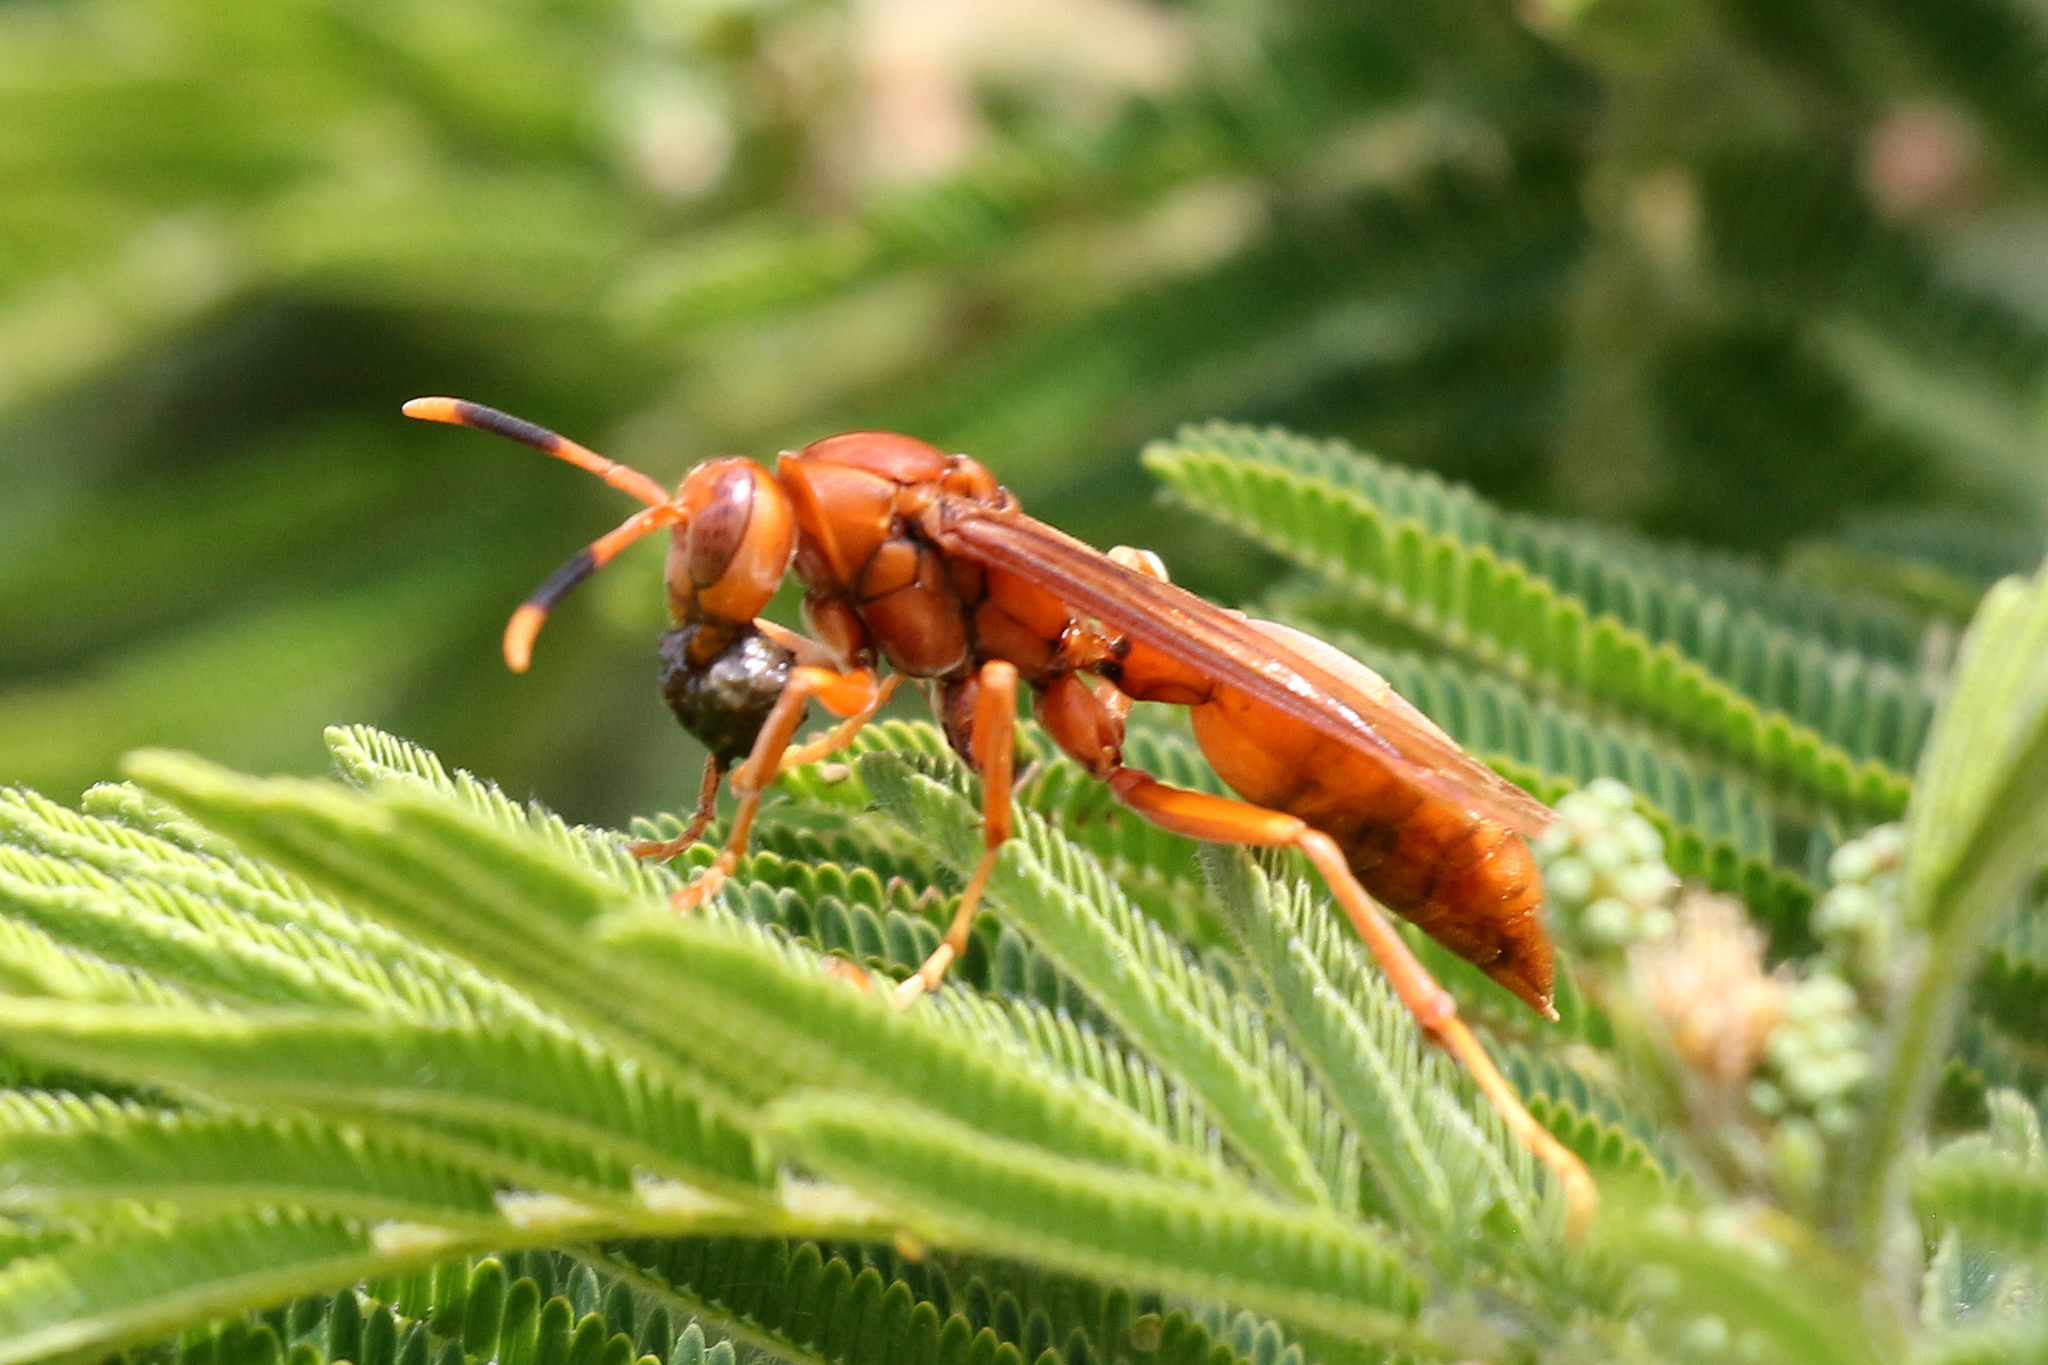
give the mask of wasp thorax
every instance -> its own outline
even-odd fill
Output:
[[[731,623],[750,621],[776,592],[788,567],[794,547],[794,522],[786,495],[766,470],[749,459],[732,457],[700,463],[686,478],[677,496],[688,517],[673,532],[666,573],[672,615],[680,624],[707,618]]]

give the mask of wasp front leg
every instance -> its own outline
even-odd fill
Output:
[[[902,682],[904,674],[893,674],[882,679],[872,700],[825,735],[785,751],[777,771],[785,772],[814,763],[849,746],[861,730],[887,702]],[[797,665],[820,668],[830,671],[848,672],[840,654],[830,646],[765,619],[757,618],[754,623],[757,630],[790,652]]]
[[[671,899],[677,911],[689,912],[719,891],[735,869],[745,850],[764,790],[779,772],[795,732],[802,722],[808,705],[814,699],[835,716],[847,718],[871,714],[886,692],[885,685],[868,668],[842,672],[819,667],[799,666],[791,670],[788,681],[763,724],[748,758],[734,771],[730,784],[739,804],[726,842],[716,859]]]
[[[674,838],[666,841],[639,841],[628,844],[627,849],[635,858],[651,861],[666,861],[677,856],[695,844],[715,817],[718,795],[726,766],[717,754],[713,753],[707,757],[696,810],[682,832]]]
[[[669,861],[695,844],[715,817],[719,789],[731,760],[716,748],[707,759],[696,809],[682,832],[670,840],[638,842],[628,845],[628,852],[644,860]],[[894,675],[881,681],[872,698],[825,737],[785,750],[779,762],[777,773],[804,766],[850,744],[898,686],[900,679]],[[768,620],[758,618],[752,623],[757,632],[788,653],[794,665],[848,678],[867,671],[841,668],[836,655],[826,646]]]
[[[901,684],[904,675],[892,674],[880,680],[871,700],[859,710],[824,735],[787,750],[780,759],[778,772],[785,772],[815,763],[850,746],[862,728],[873,718]]]

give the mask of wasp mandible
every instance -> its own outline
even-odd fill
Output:
[[[547,612],[576,586],[644,534],[671,531],[665,578],[674,627],[661,641],[662,691],[681,722],[710,749],[696,813],[678,839],[633,846],[641,857],[671,858],[702,835],[726,773],[739,804],[725,847],[675,899],[686,910],[716,892],[739,863],[764,791],[778,772],[842,749],[905,677],[920,680],[952,746],[983,777],[985,849],[939,948],[892,995],[899,1008],[936,987],[966,946],[975,912],[1009,831],[1017,689],[1029,687],[1037,719],[1058,746],[1145,820],[1198,840],[1300,850],[1319,874],[1427,1036],[1461,1062],[1516,1135],[1561,1178],[1577,1228],[1598,1199],[1585,1166],[1533,1117],[1376,904],[1376,897],[1552,1019],[1552,949],[1542,922],[1542,882],[1525,841],[1550,823],[1549,809],[1472,758],[1367,667],[1303,632],[1225,611],[1171,584],[1155,556],[1123,548],[1105,554],[1026,515],[981,463],[904,435],[858,430],[782,453],[773,472],[745,457],[714,458],[691,469],[675,491],[534,424],[468,401],[431,396],[406,403],[407,416],[495,432],[588,470],[647,506],[571,558],[516,610],[504,634],[507,665],[523,673]],[[1135,700],[1186,706],[1201,750],[1241,801],[1169,786],[1121,762],[1125,717]],[[803,585],[808,637],[757,617],[792,567]],[[843,722],[819,740],[792,744],[813,700]]]

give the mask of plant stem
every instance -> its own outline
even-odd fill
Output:
[[[1931,939],[1891,1034],[1888,1065],[1871,1109],[1861,1160],[1851,1167],[1843,1187],[1852,1251],[1863,1264],[1874,1267],[1882,1257],[1894,1215],[1902,1204],[1906,1157],[1919,1135],[1975,965],[1984,946],[2013,908],[2022,889],[2040,867],[2040,817],[2008,825],[1975,862],[1976,870],[1946,898],[1941,930]]]

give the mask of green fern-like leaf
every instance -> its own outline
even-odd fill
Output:
[[[137,755],[131,768],[153,791],[372,915],[397,932],[423,939],[489,973],[526,983],[526,996],[509,997],[500,1008],[546,1026],[547,1017],[526,997],[543,992],[546,1006],[600,1032],[607,1043],[633,1053],[652,1051],[655,1065],[692,1069],[678,1049],[661,1045],[666,1010],[645,999],[621,996],[592,974],[585,929],[598,917],[634,902],[638,888],[557,859],[521,816],[515,824],[468,812],[424,785],[404,783],[366,795],[294,780],[251,781],[175,756]],[[747,1076],[733,1071],[720,1082],[695,1074],[694,1083],[713,1095]]]
[[[1560,1200],[1461,1074],[1428,1048],[1349,934],[1283,859],[1147,841],[1136,828],[1065,829],[1100,796],[1049,762],[1025,796],[975,938],[985,975],[962,972],[936,999],[899,1013],[880,994],[929,949],[981,847],[976,783],[931,726],[890,725],[864,737],[840,773],[799,775],[763,819],[782,851],[751,853],[715,904],[680,920],[663,903],[676,875],[625,863],[614,835],[572,829],[373,731],[338,741],[352,786],[241,778],[167,755],[137,760],[137,788],[105,789],[91,818],[17,802],[4,852],[30,893],[138,905],[198,936],[259,944],[267,982],[329,972],[343,994],[257,997],[241,975],[187,973],[175,992],[108,991],[52,968],[20,979],[66,987],[0,1001],[0,1031],[11,1054],[148,1089],[130,1103],[18,1091],[0,1103],[0,1171],[24,1220],[84,1216],[71,1240],[20,1243],[23,1268],[121,1242],[138,1225],[175,1239],[241,1216],[360,1220],[367,1299],[338,1294],[312,1309],[324,1347],[283,1321],[193,1336],[191,1365],[277,1348],[270,1365],[427,1365],[456,1351],[503,1365],[622,1365],[687,1349],[672,1323],[692,1313],[735,1340],[799,1359],[982,1365],[1037,1357],[1347,1364],[1381,1350],[1488,1352],[1491,1332],[1538,1340],[1572,1317],[1627,1319],[1619,1280],[1559,1240]],[[1503,1056],[1535,1114],[1600,1170],[1669,1172],[1648,1125],[1539,1038]],[[1822,1332],[1782,1295],[1723,1301],[1724,1316],[1777,1345],[1855,1360],[1862,1337]],[[125,928],[74,947],[17,915],[22,961],[89,962],[144,982],[153,940]],[[472,1265],[451,1254],[616,1237],[594,1283],[519,1252]],[[1157,888],[1202,885],[1198,910],[1161,921],[1121,894],[1112,867]],[[1628,1244],[1685,1277],[1724,1274],[1723,1259],[1635,1231]],[[1147,759],[1182,781],[1214,783],[1187,741],[1167,730],[1144,739]],[[1489,1286],[1485,1320],[1432,1288],[1420,1265]],[[199,1299],[188,1317],[153,1307],[156,1336],[247,1303]],[[928,1249],[936,1265],[894,1261],[874,1243],[898,1229]],[[827,951],[871,969],[866,990],[825,966]],[[167,871],[190,905],[145,890]],[[314,907],[302,934],[287,928],[297,904]]]
[[[162,1003],[189,1002],[191,998],[183,991],[134,968],[117,964],[65,943],[41,929],[9,919],[0,923],[0,970],[13,990],[22,994],[86,1000]]]
[[[1619,1096],[1568,1065],[1518,1049],[1503,1049],[1500,1065],[1523,1095],[1531,1113],[1595,1171],[1667,1177],[1675,1173],[1676,1161],[1658,1140],[1654,1123]]]
[[[54,940],[122,964],[163,983],[212,1000],[313,1007],[371,1009],[379,1004],[380,993],[339,973],[318,971],[306,955],[263,940],[263,927],[234,922],[210,900],[173,885],[123,883],[96,870],[10,849],[0,854],[0,896],[15,924],[36,928]]]
[[[216,982],[234,999],[253,989],[282,1002],[385,1008],[396,993],[421,1013],[489,1013],[526,1008],[516,997],[453,959],[344,911],[277,867],[237,852],[218,834],[193,835],[200,828],[132,786],[99,788],[102,806],[143,814],[143,826],[73,812],[28,793],[10,793],[0,801],[0,824],[16,847],[4,851],[19,883],[51,907],[44,919],[60,914],[83,935],[76,947],[140,971],[140,956],[183,961],[194,991]],[[216,950],[232,960],[227,966],[207,963],[206,955]]]
[[[352,1140],[341,1132],[308,1122],[239,1115],[180,1114],[44,1093],[14,1092],[0,1097],[0,1178],[9,1205],[30,1208],[125,1200],[171,1204],[204,1212],[220,1206],[316,1206],[370,1221],[387,1219],[452,1226],[502,1225],[489,1180],[409,1144],[378,1138]]]
[[[1211,942],[1220,937],[1197,870],[1196,842],[1160,829],[1121,806],[1102,783],[1089,776],[1055,747],[1034,724],[1020,726],[1019,762],[1034,774],[1017,795],[1017,801],[1059,825],[1070,841],[1103,859],[1127,897],[1186,941]],[[1125,761],[1174,784],[1221,792],[1222,786],[1198,751],[1174,732],[1134,727],[1126,737]],[[900,854],[905,834],[901,826],[887,821],[862,824],[857,842],[862,864],[888,870],[922,885],[942,883],[951,889],[963,882],[958,867],[933,860],[929,845],[917,844],[918,860]],[[849,757],[875,752],[912,753],[950,772],[951,759],[941,732],[928,723],[887,722],[869,726],[854,742]],[[833,769],[830,780],[814,771],[784,775],[784,789],[804,800],[869,807],[875,798],[851,766]],[[825,853],[846,862],[850,847],[822,849],[812,840],[805,853]],[[772,847],[778,835],[772,822],[760,843]]]
[[[1925,1213],[1979,1242],[2033,1257],[2048,1243],[2048,1173],[2006,1152],[1996,1150],[1981,1141],[1967,1139],[1954,1144],[1929,1160],[1914,1179],[1914,1200]]]
[[[1974,1018],[2021,1044],[2036,1047],[2048,1045],[2048,965],[2048,908],[2035,892],[2026,898],[2027,902],[1993,938],[1971,986],[1970,1010]]]
[[[1908,826],[1914,849],[1908,870],[1911,911],[1938,931],[1974,905],[1967,884],[1988,874],[2002,890],[2038,870],[2033,854],[2041,821],[2048,818],[2048,672],[2041,663],[2048,654],[2048,570],[2029,581],[2007,579],[1988,594],[1975,620],[1943,709],[1943,722],[1919,774],[1922,797]],[[2015,907],[2007,902],[1982,914],[2008,914]]]
[[[546,859],[521,816],[492,822],[461,812],[438,794],[407,786],[356,797],[285,779],[252,784],[178,762],[138,762],[157,790],[293,862],[303,874],[465,951],[481,964],[524,975],[545,999],[661,1075],[677,1068],[711,1113],[738,1114],[808,1075],[835,1074],[911,1095],[932,1094],[936,1075],[952,1078],[936,1091],[963,1119],[1041,1141],[1066,1140],[1094,1157],[1189,1169],[1188,1158],[1113,1107],[1090,1118],[1080,1096],[1007,1076],[925,1022],[853,995],[807,962],[763,950],[765,941],[732,925],[680,925],[663,907],[631,913],[628,891]],[[363,839],[382,840],[386,864],[366,869],[358,851]],[[537,966],[537,944],[552,945],[553,961]]]
[[[1118,1025],[1201,1097],[1205,1107],[1270,1182],[1297,1197],[1319,1202],[1328,1198],[1307,1145],[1288,1120],[1283,1099],[1266,1077],[1243,1063],[1214,1017],[1222,1002],[1199,1002],[1190,995],[1214,990],[1184,962],[1184,951],[1127,904],[1093,861],[1084,863],[1051,828],[1024,814],[991,888],[1027,932],[1051,953]],[[979,856],[978,813],[964,798],[883,755],[870,755],[861,761],[863,781],[902,822],[927,831],[957,864],[970,865]],[[1133,973],[1133,960],[1154,970]]]
[[[687,1006],[684,1012],[701,1035],[693,1040],[697,1049],[723,1052],[726,1065],[777,1079],[784,1089],[809,1077],[832,1076],[840,1084],[926,1102],[983,1131],[1046,1145],[1080,1159],[1171,1174],[1200,1183],[1227,1183],[1215,1166],[1170,1143],[1096,1089],[1065,1084],[1051,1074],[1001,1065],[942,1025],[850,989],[817,970],[816,959],[763,951],[764,939],[737,926],[681,924],[664,912],[620,918],[602,928],[600,968],[613,981],[640,979],[651,995]]]
[[[1238,1197],[1214,1196],[1144,1178],[1118,1176],[1076,1163],[1048,1165],[1014,1144],[988,1141],[931,1113],[821,1096],[784,1100],[771,1113],[778,1139],[813,1167],[869,1188],[885,1189],[921,1232],[940,1242],[966,1240],[1009,1253],[1229,1299],[1344,1330],[1385,1334],[1419,1311],[1423,1286],[1389,1248],[1326,1217]]]
[[[140,1223],[50,1255],[20,1260],[0,1271],[0,1361],[21,1362],[90,1358],[164,1336],[187,1323],[357,1278],[393,1260],[376,1251],[364,1225],[340,1218],[267,1210],[184,1225],[156,1226]]]
[[[327,746],[342,776],[365,788],[395,781],[416,783],[499,825],[521,824],[551,850],[565,854],[587,870],[610,881],[651,895],[674,888],[660,872],[627,854],[616,834],[570,824],[538,805],[515,803],[494,785],[461,770],[451,775],[436,755],[420,747],[369,726],[331,726],[326,733]]]
[[[1362,1152],[1397,1226],[1430,1228],[1436,1243],[1452,1256],[1481,1213],[1497,1199],[1505,1200],[1522,1228],[1556,1230],[1557,1206],[1541,1211],[1526,1151],[1506,1139],[1489,1111],[1474,1116],[1471,1087],[1434,1051],[1426,1051],[1413,1021],[1376,971],[1364,965],[1360,945],[1335,930],[1333,913],[1299,892],[1279,892],[1254,871],[1224,863],[1234,925],[1286,1030],[1358,1133],[1369,1136]]]
[[[767,1180],[746,1130],[683,1094],[581,1043],[558,1036],[314,1015],[222,1015],[161,1009],[8,1002],[0,1006],[0,1032],[25,1052],[94,1071],[250,1103],[310,1107],[340,1118],[472,1135],[459,1147],[472,1162],[489,1160],[479,1146],[500,1150],[515,1176],[544,1189],[565,1178],[586,1199],[606,1188],[623,1195],[634,1167],[741,1195],[761,1192]],[[526,1166],[550,1158],[565,1165],[551,1172]]]
[[[997,1001],[960,991],[943,993],[934,1005],[942,1016],[960,1015],[963,1031],[994,1046],[1015,1046],[1065,1074],[1081,1077],[1106,1090],[1156,1128],[1193,1149],[1220,1156],[1220,1133],[1186,1088],[1171,1085],[1156,1065],[1073,1015],[1029,997]]]
[[[1108,867],[1127,896],[1186,943],[1215,942],[1220,936],[1199,870],[1198,842],[1154,826],[1118,803],[1105,786],[1047,743],[1039,745],[1039,775],[1021,794],[1022,802],[1059,827],[1070,841],[1092,853]],[[1225,790],[1195,745],[1179,733],[1136,727],[1127,733],[1123,761],[1173,786],[1220,793]]]
[[[1129,1291],[1118,1285],[1104,1292],[1088,1281],[1070,1282],[1082,1294],[1051,1295],[1019,1283],[1029,1313],[1004,1284],[1022,1278],[1013,1265],[993,1286],[956,1261],[950,1275],[931,1260],[909,1265],[875,1248],[849,1257],[812,1243],[720,1238],[629,1242],[608,1247],[603,1268],[658,1302],[701,1317],[737,1341],[752,1343],[784,1358],[858,1362],[928,1361],[935,1365],[970,1365],[999,1358],[999,1347],[1008,1346],[1018,1360],[1038,1360],[1045,1349],[1062,1348],[1065,1360],[1112,1359],[1125,1352],[1165,1365],[1245,1365],[1264,1358],[1226,1347],[1182,1308],[1165,1315],[1143,1313]],[[1138,1340],[1153,1348],[1139,1353]]]

